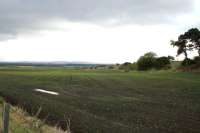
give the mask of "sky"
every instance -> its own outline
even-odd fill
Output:
[[[176,40],[179,35],[191,28],[195,27],[200,28],[200,0],[175,0],[171,1],[167,0],[87,0],[6,0],[0,0],[0,61],[70,61],[75,61],[99,63],[113,63],[134,62],[143,54],[150,51],[157,53],[158,56],[165,56],[169,55],[176,56],[176,51],[177,49],[170,46],[170,40]],[[176,59],[181,61],[182,57],[181,56]],[[193,56],[196,54],[191,54],[189,55]]]

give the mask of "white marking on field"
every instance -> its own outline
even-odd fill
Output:
[[[45,89],[35,89],[35,91],[49,94],[54,95],[59,95],[59,93],[58,92],[43,90]]]

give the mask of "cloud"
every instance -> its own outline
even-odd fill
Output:
[[[0,40],[9,39],[17,36],[17,34],[37,31],[43,29],[48,29],[53,27],[52,22],[62,20],[62,21],[83,22],[93,23],[100,24],[135,24],[139,25],[166,24],[172,23],[175,17],[183,14],[192,12],[194,4],[194,0],[175,0],[171,1],[167,0],[4,0],[0,0]]]

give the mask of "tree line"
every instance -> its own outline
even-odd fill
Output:
[[[181,62],[181,66],[190,66],[192,65],[200,68],[200,30],[197,28],[192,28],[183,34],[179,35],[178,39],[174,41],[175,40],[171,40],[170,45],[171,45],[178,48],[177,51],[177,56],[181,55],[182,53],[185,57],[185,59]],[[119,69],[122,69],[126,71],[135,70],[146,70],[155,69],[157,70],[166,69],[164,70],[169,69],[171,68],[171,64],[174,59],[174,57],[170,56],[165,56],[159,57],[153,52],[149,52],[145,54],[138,59],[137,62],[132,63],[128,62],[122,63],[124,64],[119,65]],[[192,59],[191,60],[188,56],[188,52],[197,52],[195,53],[199,54]]]
[[[153,69],[159,70],[163,69],[167,70],[165,69],[170,69],[171,67],[171,61],[174,60],[174,57],[170,56],[167,56],[157,57],[156,53],[152,52],[149,52],[145,54],[139,58],[137,62],[131,63],[127,62],[121,65],[120,65],[119,69],[122,69],[126,71],[135,70],[144,70],[142,71]]]

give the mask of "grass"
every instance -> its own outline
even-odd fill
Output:
[[[44,121],[42,121],[36,118],[37,117],[32,117],[25,112],[21,109],[20,108],[11,106],[10,113],[9,130],[10,133],[69,133],[58,129],[56,127],[52,127],[45,124]],[[0,112],[2,112],[3,104],[3,100],[4,99],[0,98]],[[0,129],[2,129],[2,121],[0,121]],[[2,120],[2,115],[0,115],[0,119]]]
[[[47,119],[48,124],[61,126],[62,128],[66,128],[66,119],[70,119],[71,123],[71,130],[76,133],[130,133],[134,132],[145,133],[152,133],[159,132],[169,133],[173,132],[178,133],[195,133],[199,132],[200,118],[200,87],[200,73],[187,73],[166,71],[134,72],[130,72],[126,73],[121,71],[113,70],[78,70],[59,68],[2,68],[0,71],[0,95],[4,97],[12,103],[21,107],[31,114],[35,114],[40,107],[42,107],[42,111],[38,117]],[[46,94],[42,94],[33,90],[36,88],[59,92],[60,96],[55,96]]]

